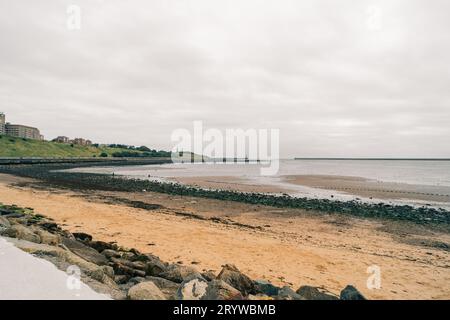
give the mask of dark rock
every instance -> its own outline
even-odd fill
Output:
[[[43,223],[39,223],[38,225],[47,231],[52,232],[50,233],[54,233],[56,232],[61,231],[61,229],[56,223],[52,222],[41,222]]]
[[[78,241],[66,238],[62,238],[62,244],[66,247],[71,251],[82,258],[97,265],[108,265],[108,260],[102,255],[95,250]]]
[[[146,281],[135,285],[128,290],[128,299],[133,300],[166,300],[165,296],[157,286],[151,281]]]
[[[78,240],[84,242],[88,242],[92,241],[92,236],[86,233],[82,233],[82,232],[80,233],[73,233],[73,235],[77,241]]]
[[[129,276],[125,275],[115,275],[114,277],[114,281],[118,284],[126,284],[124,283],[128,282]]]
[[[119,258],[121,257],[120,253],[114,250],[110,249],[107,249],[101,252],[101,254],[102,254],[107,258],[111,259],[112,258]]]
[[[205,294],[200,300],[242,300],[243,298],[241,292],[231,286],[227,283],[221,280],[214,280],[208,283]]]
[[[129,278],[128,282],[134,285],[135,285],[139,283],[147,281],[146,278],[142,277],[134,277],[130,279]]]
[[[135,261],[135,262],[125,259],[121,258],[111,258],[111,261],[114,263],[125,265],[125,266],[145,272],[146,268],[146,267],[145,263],[139,261]]]
[[[208,286],[208,282],[204,278],[200,277],[193,277],[189,278],[181,283],[178,289],[176,298],[179,300],[199,300],[206,294],[206,290]]]
[[[289,287],[288,286],[284,286],[279,290],[278,295],[274,298],[277,300],[305,300],[304,298],[295,292]]]
[[[12,213],[8,213],[1,215],[7,218],[21,218],[25,217],[25,214],[21,213],[20,213],[10,212]]]
[[[133,248],[129,250],[129,252],[136,256],[144,256],[141,252],[136,249]]]
[[[159,258],[153,255],[149,254],[143,254],[134,250],[130,250],[129,255],[130,253],[129,259],[133,261],[137,261],[146,262],[152,259],[153,258],[159,259]]]
[[[151,255],[147,255],[147,260],[145,263],[145,270],[148,276],[159,276],[164,272],[167,270],[168,265],[162,262],[158,257]]]
[[[190,277],[201,277],[201,274],[195,269],[191,267],[182,265],[172,264],[167,267],[159,276],[160,277],[170,280],[177,283],[181,283],[186,280]]]
[[[111,260],[112,262],[112,266],[116,274],[121,275],[126,275],[130,277],[145,277],[146,273],[143,269],[145,269],[145,265],[142,265],[138,263],[123,259],[112,258]]]
[[[302,286],[295,292],[298,294],[302,297],[307,300],[339,300],[339,297],[320,291],[318,288],[311,286]]]
[[[135,261],[136,255],[134,253],[127,251],[121,250],[119,251],[122,259],[125,259],[131,261]]]
[[[245,296],[256,293],[255,286],[253,282],[249,277],[242,273],[234,265],[230,265],[226,264],[223,268],[217,278],[218,279],[222,280],[238,290]]]
[[[62,237],[73,240],[76,240],[72,233],[68,232],[70,231],[63,230],[63,231],[56,233],[58,234]]]
[[[216,279],[217,278],[214,272],[210,270],[205,272],[204,272],[200,275],[204,276],[202,277],[208,281],[211,281]]]
[[[340,295],[340,299],[343,300],[366,300],[366,299],[354,286],[350,285],[348,285],[341,291]]]
[[[99,252],[103,252],[104,250],[109,249],[116,250],[117,248],[117,246],[113,244],[101,241],[90,241],[89,244],[89,246]]]
[[[0,216],[3,216],[11,213],[13,212],[5,208],[0,205]]]
[[[256,292],[262,294],[269,296],[274,296],[278,295],[280,288],[275,286],[268,281],[264,280],[255,280],[254,283]]]

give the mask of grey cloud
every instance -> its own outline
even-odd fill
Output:
[[[99,142],[114,142],[151,145],[158,148],[171,148],[170,135],[175,128],[192,128],[192,120],[203,120],[206,127],[280,128],[282,156],[419,156],[450,157],[449,131],[450,111],[450,23],[447,17],[450,7],[449,1],[437,0],[431,3],[424,0],[318,1],[218,1],[144,0],[120,1],[83,0],[63,1],[50,0],[34,1],[17,0],[0,4],[0,107],[11,121],[31,124],[40,127],[48,139],[61,134],[87,137]],[[66,8],[71,3],[82,8],[82,30],[72,31],[66,29]],[[370,5],[382,9],[381,29],[371,30],[368,24]]]

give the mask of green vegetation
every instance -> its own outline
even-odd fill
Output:
[[[171,153],[170,152],[162,151],[151,150],[150,152],[144,151],[145,152],[131,151],[124,151],[116,152],[112,153],[112,156],[115,157],[137,158],[138,157],[170,157]]]
[[[133,157],[153,157],[160,152],[153,153],[148,147],[133,147],[122,145],[103,146],[103,145],[82,146],[78,145],[44,141],[33,140],[29,139],[16,138],[3,135],[0,135],[0,157],[46,157],[50,158],[81,157],[111,157],[116,153],[120,156],[123,152],[127,153],[133,150]],[[151,152],[142,151],[147,149]]]
[[[170,157],[171,153],[166,151],[160,150],[151,149],[145,146],[132,146],[120,144],[109,144],[108,147],[116,149],[112,154],[113,157],[124,158],[124,157],[128,158],[149,157]]]

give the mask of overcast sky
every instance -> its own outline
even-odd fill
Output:
[[[450,0],[399,0],[377,1],[332,0],[328,1],[273,0],[129,0],[38,0],[0,0],[0,111],[7,113],[7,121],[37,126],[48,140],[58,135],[79,136],[103,143],[122,143],[168,149],[172,148],[171,133],[176,128],[192,128],[192,121],[202,119],[206,128],[279,128],[281,156],[382,157],[450,157]],[[81,7],[81,30],[70,30],[67,26],[67,7],[72,4]]]

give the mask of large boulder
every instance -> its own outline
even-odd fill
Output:
[[[145,270],[145,266],[146,265],[141,262],[135,262],[124,259],[118,258],[111,258],[112,265],[114,270],[116,274],[121,275],[126,275],[130,277],[145,277],[146,273]]]
[[[144,254],[145,258],[144,261],[146,274],[150,276],[154,276],[159,277],[162,273],[166,271],[168,265],[164,263],[157,257],[153,255],[149,254],[145,255]],[[142,255],[137,255],[136,257],[138,260],[141,256]]]
[[[79,232],[81,233],[73,233],[73,235],[77,241],[78,240],[84,242],[88,242],[92,241],[92,236],[86,233]]]
[[[49,232],[42,229],[35,229],[34,232],[40,237],[41,243],[51,245],[57,246],[60,242],[61,241],[60,237],[56,234],[53,234]]]
[[[109,249],[105,249],[107,250],[104,250],[100,253],[102,254],[107,258],[109,259],[114,258],[119,258],[121,257],[120,253],[115,250]]]
[[[219,274],[217,279],[221,280],[227,283],[234,288],[238,290],[245,296],[256,293],[255,286],[254,282],[250,278],[244,274],[240,272],[236,266],[227,264],[223,268]]]
[[[89,246],[99,252],[102,252],[107,249],[117,250],[117,245],[113,244],[114,243],[109,243],[101,241],[90,241],[89,244]]]
[[[62,244],[66,247],[72,252],[84,259],[97,265],[107,265],[108,261],[105,256],[99,253],[95,250],[78,241],[66,238],[62,238]]]
[[[181,283],[186,280],[193,278],[191,277],[196,277],[200,278],[202,277],[200,273],[194,268],[186,266],[176,264],[172,264],[167,267],[163,272],[159,274],[159,277],[161,277],[177,283]]]
[[[255,289],[257,293],[269,296],[274,296],[278,295],[280,288],[276,286],[275,286],[268,281],[266,280],[256,280],[255,282],[254,280]]]
[[[193,277],[182,282],[177,292],[177,300],[199,300],[206,294],[206,290],[208,286],[208,282],[201,277]]]
[[[40,237],[36,234],[30,229],[22,225],[18,224],[13,224],[15,225],[12,225],[8,228],[2,231],[1,230],[1,235],[13,238],[15,238],[28,241],[35,243],[40,243],[41,241]]]
[[[207,285],[206,291],[201,300],[242,300],[243,298],[241,292],[231,286],[227,283],[221,280],[213,280]]]
[[[148,276],[144,279],[152,281],[164,294],[167,298],[171,300],[175,300],[177,295],[178,289],[180,285],[180,284],[174,282],[163,278],[151,276]]]
[[[295,292],[298,294],[302,297],[307,300],[338,300],[340,299],[336,296],[323,292],[317,288],[312,286],[302,286]]]
[[[145,281],[147,282],[142,282],[135,285],[128,290],[128,299],[133,300],[166,300],[165,296],[157,286],[151,281]]]
[[[340,295],[340,299],[343,300],[366,300],[366,299],[355,287],[351,285],[347,285],[341,292]]]

